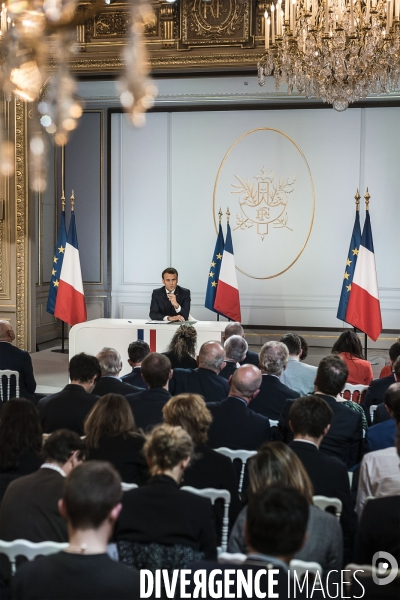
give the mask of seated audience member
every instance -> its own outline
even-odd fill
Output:
[[[101,377],[101,371],[99,363],[96,357],[88,355],[83,352],[72,357],[69,363],[69,375],[72,382],[59,392],[41,399],[38,406],[44,433],[50,433],[58,429],[65,428],[76,432],[79,436],[83,435],[83,424],[84,420],[94,405],[98,398],[92,392],[98,379]]]
[[[384,366],[381,370],[379,377],[379,378],[383,378],[391,375],[391,374],[393,370],[393,365],[389,355],[389,364]],[[400,336],[399,336],[396,341],[396,342],[400,343]]]
[[[374,411],[373,414],[373,425],[379,424],[389,420],[393,418],[392,417],[389,413],[386,407],[385,400],[384,401],[384,402],[378,405]],[[387,391],[384,395],[386,396]],[[396,384],[391,384],[394,385]]]
[[[274,420],[278,420],[286,400],[300,397],[299,393],[283,384],[280,379],[287,365],[289,356],[287,346],[281,342],[271,341],[263,345],[259,357],[260,367],[262,374],[262,381],[259,394],[250,403],[249,407],[256,412]]]
[[[370,429],[381,428],[388,424],[393,425],[394,430],[391,436],[391,445],[385,446],[381,449],[372,451],[365,455],[361,464],[358,486],[356,510],[360,518],[367,498],[372,497],[376,498],[386,496],[400,495],[400,461],[395,447],[396,429],[396,421],[400,423],[400,383],[396,383],[391,386],[386,393],[385,400],[391,413],[395,417],[391,420]]]
[[[125,493],[122,500],[123,508],[117,522],[115,533],[120,561],[150,569],[175,568],[184,568],[194,560],[216,559],[216,539],[212,506],[208,499],[179,489],[179,484],[188,466],[193,454],[194,445],[188,433],[180,427],[163,424],[155,427],[148,437],[143,450],[152,476],[143,486]]]
[[[308,351],[309,347],[307,342],[304,337],[298,334],[301,344],[301,348],[300,361],[305,361],[308,355]]]
[[[307,502],[309,509],[308,514],[307,537],[303,547],[296,553],[295,558],[301,560],[318,562],[326,573],[331,570],[342,568],[342,534],[339,522],[333,515],[321,510],[313,505],[313,488],[309,478],[301,462],[290,448],[280,442],[270,442],[262,446],[256,455],[249,459],[248,464],[250,485],[249,494],[249,506],[254,496],[267,490],[272,486],[278,485],[293,488],[299,492]],[[240,514],[230,535],[228,547],[228,551],[232,553],[239,552],[247,554],[249,550],[246,542],[245,531],[245,524],[247,516],[247,507],[245,507]]]
[[[396,428],[395,417],[399,410],[400,382],[393,384],[386,391],[383,404],[378,407],[384,409],[389,418],[381,421],[368,429],[366,437],[369,450],[371,452],[382,449],[394,447],[396,435]],[[374,412],[376,413],[378,409]]]
[[[154,352],[148,355],[143,361],[142,366],[142,377],[147,384],[149,389],[126,396],[133,414],[136,425],[139,429],[146,429],[163,421],[162,409],[171,396],[168,390],[168,384],[172,375],[171,364],[169,360],[165,355]]]
[[[173,376],[170,381],[169,386],[169,390],[172,395],[177,395],[183,393],[193,393],[201,395],[207,403],[220,401],[226,397],[229,391],[229,386],[227,381],[223,378],[218,376],[225,365],[225,352],[222,346],[219,342],[210,341],[203,344],[200,349],[197,361],[198,365],[198,369],[174,369]]]
[[[243,365],[236,370],[231,379],[229,395],[223,401],[209,405],[213,420],[209,429],[208,444],[211,448],[227,447],[233,449],[257,450],[263,442],[269,440],[271,436],[270,422],[268,418],[251,410],[249,404],[258,394],[261,383],[261,371],[253,365]]]
[[[138,432],[128,401],[122,396],[118,394],[107,394],[99,399],[85,420],[84,429],[86,437],[85,441],[88,451],[87,460],[100,460],[109,461],[118,471],[123,482],[141,484],[149,478],[148,468],[142,451],[145,439]]]
[[[347,383],[355,385],[359,384],[364,385],[369,385],[373,379],[373,374],[371,364],[370,362],[364,359],[361,342],[359,336],[354,332],[350,330],[342,332],[332,348],[332,355],[339,355],[347,365],[348,371]]]
[[[357,524],[356,514],[354,510],[354,503],[351,496],[349,480],[347,469],[343,462],[335,457],[324,454],[319,450],[320,444],[329,430],[333,415],[333,411],[327,403],[320,397],[313,395],[298,399],[292,404],[289,415],[290,425],[294,435],[294,439],[290,446],[293,451],[301,461],[310,479],[314,489],[314,494],[339,498],[342,503],[341,525],[343,530],[345,547],[349,552],[352,547]]]
[[[43,462],[40,456],[40,452],[42,445],[42,430],[37,409],[31,401],[19,397],[6,402],[1,415],[0,428],[0,502],[10,482],[22,476],[35,472]]]
[[[44,462],[38,470],[31,474],[21,477],[10,483],[4,495],[0,510],[0,538],[7,541],[18,539],[26,539],[32,542],[52,541],[59,542],[67,542],[67,527],[58,510],[58,502],[62,495],[65,478],[82,460],[85,454],[85,444],[76,433],[66,430],[59,430],[48,437],[43,444],[42,455]]]
[[[123,395],[123,396],[140,391],[142,389],[120,380],[119,378],[119,374],[123,366],[121,357],[118,351],[112,348],[104,347],[96,356],[99,362],[101,370],[101,378],[97,381],[92,394],[99,396],[99,397],[110,393]]]
[[[132,369],[131,373],[127,374],[122,377],[122,381],[143,389],[148,389],[147,385],[144,381],[141,375],[141,364],[143,360],[150,352],[150,348],[148,344],[142,340],[137,340],[131,343],[128,348],[128,355],[129,357],[128,362]]]
[[[173,426],[179,426],[189,433],[195,446],[194,455],[181,481],[182,485],[194,487],[200,489],[209,487],[219,489],[226,489],[231,493],[230,513],[230,521],[232,526],[240,510],[240,504],[238,492],[238,483],[234,466],[229,458],[215,451],[207,446],[208,432],[212,419],[211,414],[201,396],[193,394],[181,394],[170,399],[163,408],[164,422]],[[222,530],[222,512],[221,505],[216,504],[215,509],[217,524],[217,532]]]
[[[19,395],[36,403],[34,395],[36,387],[36,383],[33,372],[32,360],[28,352],[11,345],[15,338],[15,334],[12,327],[11,323],[5,320],[0,320],[0,370],[11,370],[18,371],[19,375]],[[12,377],[10,389],[10,398],[15,396],[16,392],[15,383],[15,378]],[[6,388],[4,384],[3,390],[6,392]]]
[[[182,324],[176,331],[172,338],[167,351],[167,352],[162,353],[170,359],[172,369],[178,368],[193,369],[197,367],[196,357],[197,331],[193,326],[188,324]]]
[[[397,342],[391,346],[389,350],[390,359],[393,371],[389,376],[379,379],[373,380],[370,384],[366,394],[364,403],[368,408],[372,405],[378,405],[383,403],[385,393],[389,386],[398,381],[400,381],[400,343]]]
[[[280,378],[282,383],[302,396],[313,393],[314,389],[314,384],[317,368],[299,361],[302,355],[302,346],[300,337],[293,333],[286,333],[279,341],[287,346],[289,354],[289,359],[285,369]]]
[[[231,322],[226,325],[222,341],[224,343],[233,335],[238,335],[244,338],[244,330],[241,324],[237,322]],[[248,349],[246,355],[241,364],[252,364],[257,367],[259,367],[259,355],[255,352]]]
[[[339,393],[336,398],[337,402],[350,409],[360,414],[362,421],[362,427],[365,435],[368,428],[367,414],[362,405],[357,403],[358,402],[346,399],[346,394],[345,392],[342,397]]]
[[[243,337],[236,335],[232,335],[224,342],[225,358],[225,367],[221,370],[219,375],[229,381],[230,377],[238,367],[242,361],[243,361],[248,349],[248,345],[246,341]]]
[[[337,396],[343,388],[347,378],[348,370],[345,362],[338,356],[329,355],[321,360],[317,370],[315,382],[315,394],[327,402],[333,412],[333,416],[329,430],[320,444],[320,449],[323,453],[335,456],[344,462],[348,468],[356,465],[361,459],[363,436],[361,414],[350,409],[337,401]],[[278,428],[278,438],[289,444],[293,438],[289,424],[289,413],[294,400],[287,400],[280,418]]]
[[[59,501],[59,510],[68,523],[69,546],[63,551],[25,564],[19,567],[12,583],[12,600],[55,600],[129,600],[140,597],[139,573],[110,559],[107,554],[107,545],[121,509],[120,499],[122,495],[120,478],[112,466],[107,463],[95,461],[79,466],[67,477],[62,497]]]

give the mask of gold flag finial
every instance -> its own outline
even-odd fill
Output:
[[[369,210],[369,205],[370,197],[371,197],[368,191],[368,186],[366,192],[366,193],[364,197],[366,204],[366,210]]]
[[[65,193],[63,189],[61,199],[62,211],[63,212],[65,212],[65,202],[66,204]]]
[[[223,214],[221,208],[221,206],[218,213],[219,219],[219,223],[221,224]]]
[[[230,216],[230,212],[228,207],[226,213],[227,218],[227,222],[229,225]]]
[[[358,188],[357,187],[357,191],[355,196],[354,197],[356,201],[356,210],[359,211],[360,200],[361,196],[360,196]]]
[[[74,208],[75,200],[74,192],[72,189],[72,193],[70,198],[71,204],[71,211],[74,212]]]

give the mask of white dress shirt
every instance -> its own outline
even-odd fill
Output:
[[[175,294],[176,289],[172,291],[167,290],[167,288],[165,288],[167,296],[170,294]],[[179,314],[181,310],[181,306],[179,304],[177,309],[176,307],[175,310],[178,315]],[[168,315],[166,315],[163,319],[164,321],[168,321]]]
[[[391,447],[367,453],[364,457],[361,464],[356,505],[356,511],[360,519],[367,497],[372,496],[376,498],[385,496],[400,495],[400,460],[395,447]]]

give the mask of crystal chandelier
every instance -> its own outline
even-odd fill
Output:
[[[282,0],[277,0],[276,5],[270,4],[270,15],[266,9],[264,17],[266,52],[258,64],[258,80],[260,85],[264,85],[266,76],[274,74],[276,91],[281,84],[287,83],[289,95],[295,87],[299,93],[309,97],[313,96],[332,105],[338,111],[344,111],[349,104],[359,99],[364,99],[370,94],[380,94],[396,91],[400,74],[400,0],[286,0],[282,11]]]

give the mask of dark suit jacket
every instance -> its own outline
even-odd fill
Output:
[[[237,363],[235,362],[230,361],[226,361],[226,364],[224,368],[220,371],[219,376],[222,377],[228,381],[230,377],[237,369]]]
[[[88,455],[87,460],[99,460],[111,462],[118,471],[123,482],[141,484],[149,479],[149,473],[146,461],[142,451],[144,443],[144,437],[139,434],[123,437],[122,435],[112,436],[102,436],[99,440],[97,448],[88,448]]]
[[[138,367],[134,367],[131,372],[132,373],[127,374],[122,377],[122,381],[136,387],[143,389],[148,389],[148,386],[144,381],[141,374],[141,368],[139,365]]]
[[[26,539],[33,542],[49,541],[64,542],[68,540],[66,522],[61,516],[58,510],[58,501],[62,496],[65,479],[61,474],[52,469],[44,468],[26,476],[21,477],[10,483],[3,498],[0,513],[0,538],[7,541],[11,541],[15,539]]]
[[[367,430],[366,438],[367,440],[368,448],[370,452],[395,446],[396,432],[397,432],[394,418],[390,418],[389,420],[374,425]]]
[[[246,354],[245,359],[240,363],[241,365],[246,364],[252,364],[258,367],[259,367],[259,354],[250,350],[248,350]]]
[[[209,430],[208,441],[208,445],[213,448],[226,447],[233,449],[256,450],[261,446],[263,442],[270,440],[271,432],[269,421],[267,418],[252,411],[244,400],[233,396],[229,396],[221,402],[208,405],[214,419]]]
[[[115,539],[120,540],[126,540],[148,544],[153,542],[166,545],[181,544],[205,553],[205,558],[216,558],[216,538],[213,513],[211,502],[206,498],[200,497],[186,491],[182,491],[171,477],[163,475],[153,477],[141,487],[125,493],[122,499],[123,508],[118,519],[115,530]]]
[[[64,389],[59,392],[41,400],[43,403],[40,407],[42,425],[44,433],[51,433],[57,429],[66,428],[76,432],[80,436],[84,435],[83,423],[86,417],[91,410],[98,399],[96,395],[87,393],[82,386],[75,384],[68,384]]]
[[[141,391],[141,388],[132,385],[126,382],[122,382],[117,378],[104,376],[97,382],[93,390],[93,394],[100,397],[109,393],[113,393],[118,394],[125,396]]]
[[[391,419],[393,419],[387,410],[385,403],[380,403],[382,404],[379,404],[374,412],[373,425],[377,424],[382,423]]]
[[[21,397],[35,401],[34,393],[36,388],[36,383],[33,372],[32,362],[29,353],[20,349],[8,342],[0,342],[0,370],[6,370],[6,369],[18,371],[19,375],[19,383],[20,397]],[[15,388],[12,384],[10,397],[15,396]]]
[[[338,402],[331,396],[321,394],[320,397],[324,399],[329,405],[333,411],[333,416],[330,429],[328,433],[324,438],[320,446],[320,451],[340,459],[350,468],[357,464],[361,460],[363,436],[361,415]],[[289,422],[289,411],[294,400],[287,400],[285,404],[279,421],[277,438],[289,444],[293,439],[293,435],[290,429]]]
[[[163,418],[162,409],[171,397],[171,394],[166,390],[160,387],[155,387],[147,390],[143,390],[135,394],[131,394],[126,397],[130,405],[134,418],[137,427],[145,430],[155,425],[163,422]]]
[[[200,394],[204,399],[206,403],[217,402],[227,397],[229,393],[229,386],[226,380],[209,369],[200,368],[196,369],[174,369],[173,376],[170,380],[169,385],[169,390],[172,396],[182,393],[191,393]]]
[[[366,392],[364,403],[368,408],[372,405],[376,405],[383,402],[385,393],[389,386],[395,383],[395,378],[393,372],[390,376],[378,379],[373,380],[370,384]]]
[[[0,471],[0,502],[9,484],[14,480],[20,477],[33,473],[39,469],[43,462],[42,458],[37,453],[32,450],[28,450],[20,457],[18,467],[4,471]]]
[[[338,497],[342,502],[342,510],[341,523],[348,547],[351,547],[357,524],[357,517],[354,508],[354,503],[351,496],[349,480],[347,469],[343,462],[332,456],[329,456],[323,453],[313,444],[299,440],[291,442],[290,447],[302,462],[309,476],[314,488],[314,495],[324,495],[330,497]]]
[[[149,315],[151,320],[163,320],[165,316],[175,316],[179,313],[186,321],[189,317],[191,300],[190,290],[177,286],[175,292],[176,300],[181,307],[181,311],[177,313],[168,298],[164,285],[163,287],[153,290]]]
[[[399,564],[400,562],[400,538],[399,534],[400,526],[400,495],[388,496],[368,501],[363,510],[356,538],[354,562],[358,564],[372,564],[372,558],[375,553],[379,551],[384,551],[393,555]]]
[[[293,390],[281,382],[278,377],[271,375],[263,374],[260,390],[257,396],[250,402],[249,406],[252,410],[269,418],[274,420],[278,420],[287,399],[295,399],[299,397],[299,393]]]

